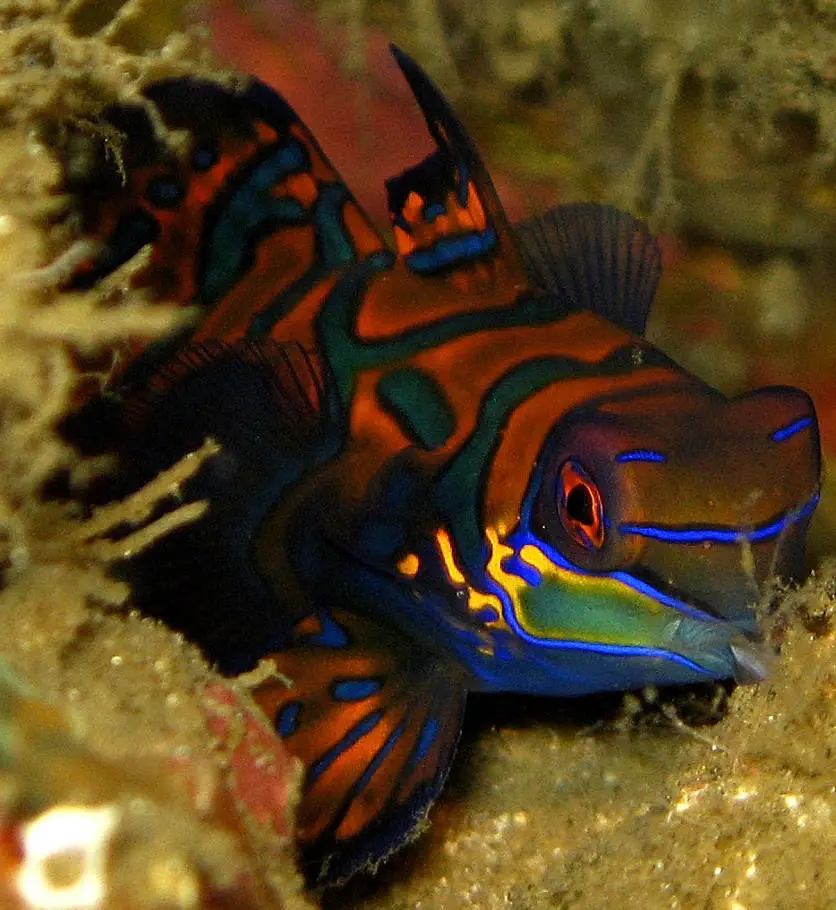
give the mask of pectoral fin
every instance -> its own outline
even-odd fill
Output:
[[[311,883],[326,884],[339,882],[362,868],[372,867],[417,834],[445,779],[459,735],[466,694],[454,663],[432,656],[394,632],[367,619],[343,611],[321,612],[309,615],[296,628],[286,649],[269,655],[292,685],[277,680],[264,685],[254,693],[290,752],[302,760],[306,768],[302,800],[297,819],[303,866]]]

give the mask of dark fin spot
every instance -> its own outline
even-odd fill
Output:
[[[216,146],[212,144],[207,143],[198,146],[193,150],[192,157],[192,166],[195,171],[199,173],[205,172],[211,169],[219,160],[219,154]]]
[[[182,182],[176,178],[168,175],[158,175],[150,180],[146,189],[146,198],[154,207],[164,209],[172,209],[177,207],[183,200],[185,196],[185,188]]]

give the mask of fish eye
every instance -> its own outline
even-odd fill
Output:
[[[598,550],[603,546],[604,538],[603,505],[599,488],[579,462],[573,459],[567,459],[559,468],[557,483],[557,508],[559,518],[564,529],[574,541],[587,549]]]

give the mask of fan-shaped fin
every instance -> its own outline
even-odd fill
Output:
[[[228,344],[216,341],[189,345],[122,404],[124,465],[120,484],[133,491],[211,436],[221,449],[177,494],[184,500],[207,500],[210,506],[203,518],[161,539],[152,547],[119,565],[118,572],[132,582],[135,605],[181,630],[227,673],[249,666],[282,631],[289,632],[299,617],[262,578],[252,552],[252,540],[265,513],[274,505],[284,489],[332,451],[335,426],[325,418],[325,392],[312,359],[295,344],[280,344],[269,338]]]
[[[445,779],[459,735],[465,699],[461,676],[454,663],[431,655],[382,625],[341,610],[316,612],[298,624],[286,649],[270,655],[281,674],[293,683],[271,682],[256,690],[254,695],[273,722],[289,751],[303,761],[306,770],[302,799],[297,818],[304,870],[312,883],[337,883],[359,869],[376,864],[417,833]]]
[[[515,228],[520,250],[532,285],[557,297],[571,310],[590,310],[637,334],[643,334],[661,273],[661,250],[658,242],[644,223],[630,214],[608,206],[592,204],[573,204],[558,207],[541,216],[523,222]]]

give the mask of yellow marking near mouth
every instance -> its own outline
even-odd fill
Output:
[[[466,580],[464,575],[456,564],[451,541],[448,533],[445,529],[439,528],[435,535],[439,550],[447,576],[452,583],[458,585],[466,585]]]
[[[451,540],[448,532],[441,527],[435,534],[439,552],[447,575],[452,584],[464,587],[467,593],[467,609],[477,617],[486,609],[490,609],[497,618],[486,620],[480,616],[480,621],[485,627],[494,629],[499,628],[511,631],[503,617],[502,604],[498,596],[480,591],[467,583],[466,577],[456,563]],[[499,544],[497,533],[489,528],[488,535],[491,552],[488,568],[489,576],[494,577],[490,570],[491,564],[495,561],[498,568],[498,562],[512,551],[510,547]],[[508,552],[499,552],[500,548]]]
[[[416,554],[409,553],[402,558],[395,566],[401,574],[411,578],[416,576],[420,565],[420,560]]]

